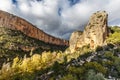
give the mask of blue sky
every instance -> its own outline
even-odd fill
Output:
[[[67,0],[70,1],[70,5],[72,6],[80,2],[80,0]]]
[[[0,10],[6,11],[10,13],[14,14],[25,19],[35,25],[39,28],[41,29],[47,33],[60,38],[68,39],[71,33],[76,30],[83,30],[84,28],[88,22],[89,18],[93,13],[97,11],[101,11],[106,10],[109,15],[108,21],[109,25],[120,25],[120,0],[0,0]]]
[[[14,2],[12,3],[17,3],[17,0],[11,0]]]

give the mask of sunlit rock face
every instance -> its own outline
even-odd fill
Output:
[[[78,48],[76,47],[80,45],[75,44],[79,41],[77,40],[82,40],[78,38],[80,38],[80,34],[82,37],[82,32],[78,31],[76,31],[72,33],[70,39],[69,44],[70,42],[70,48],[71,52],[72,52],[76,51],[74,50]]]
[[[94,49],[98,46],[103,46],[105,43],[105,41],[107,37],[109,32],[108,31],[108,27],[107,22],[108,14],[104,11],[99,11],[95,13],[91,16],[87,26],[85,28],[83,32],[84,33],[75,34],[75,32],[72,33],[70,40],[70,48],[71,52],[73,52],[78,48],[83,47],[85,45],[90,45],[90,48],[93,49]]]
[[[34,38],[35,38],[47,43],[58,45],[68,46],[68,41],[66,40],[61,39],[57,38],[45,33],[45,32],[39,29],[35,26],[23,19],[14,15],[8,13],[0,10],[0,27],[4,27],[15,30],[18,30],[22,32],[28,36]]]

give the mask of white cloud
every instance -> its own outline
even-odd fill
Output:
[[[109,14],[109,24],[114,25],[119,25],[120,23],[120,15],[119,17],[120,11],[120,4],[119,6],[120,0],[84,0],[80,0],[80,2],[76,3],[77,4],[71,6],[69,1],[67,0],[43,0],[39,1],[35,0],[16,0],[17,2],[17,4],[13,4],[12,0],[0,0],[0,9],[3,10],[4,10],[17,15],[27,20],[46,32],[55,36],[63,38],[68,38],[71,32],[75,30],[83,30],[84,26],[86,25],[91,14],[97,11],[102,10],[106,10]]]
[[[0,0],[0,9],[6,11],[10,11],[12,9],[13,5],[11,1],[9,0]]]

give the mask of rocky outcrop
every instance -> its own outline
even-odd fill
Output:
[[[105,43],[105,41],[107,37],[109,32],[108,31],[107,21],[108,15],[105,11],[99,11],[95,13],[90,17],[90,20],[88,24],[85,28],[86,29],[82,32],[84,33],[79,32],[75,33],[77,32],[73,32],[70,38],[70,48],[71,52],[73,52],[78,48],[83,47],[85,45],[90,45],[90,48],[93,49],[94,49],[98,46],[103,46]]]
[[[78,31],[76,31],[72,33],[70,39],[69,43],[70,41],[70,49],[72,52],[76,49],[74,48],[78,49],[77,48],[76,46],[77,46],[76,42],[79,40],[80,36],[81,34],[82,36],[82,32]]]
[[[25,20],[21,18],[8,13],[0,10],[0,26],[3,27],[9,28],[15,30],[19,30],[28,36],[34,38],[38,39],[47,43],[58,45],[68,46],[68,41],[61,39],[57,38],[47,34],[30,23]]]

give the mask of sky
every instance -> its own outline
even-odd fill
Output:
[[[45,32],[54,36],[57,37],[65,39],[69,39],[70,36],[73,31],[80,30],[82,31],[87,24],[90,16],[97,11],[105,11],[109,14],[108,23],[110,25],[120,25],[120,0],[0,0],[0,10],[6,11],[13,14],[25,19],[37,27],[41,29]]]

